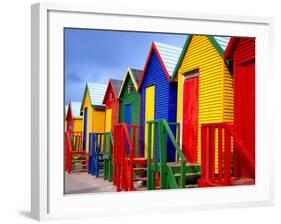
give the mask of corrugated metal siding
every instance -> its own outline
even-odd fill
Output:
[[[141,111],[142,109],[141,115],[142,127],[144,127],[145,117],[145,88],[152,85],[155,85],[155,119],[166,119],[171,122],[175,120],[175,114],[171,113],[170,115],[170,111],[175,111],[175,108],[172,108],[174,104],[169,104],[170,99],[170,95],[176,95],[176,88],[170,88],[171,83],[168,80],[166,76],[158,58],[155,52],[153,52],[150,58],[147,68],[146,72],[144,75],[143,83],[142,83],[140,91],[141,93]],[[142,139],[144,139],[144,129],[142,132]]]
[[[88,87],[89,94],[92,106],[93,105],[98,105],[96,106],[102,105],[102,102],[105,94],[106,88],[107,86],[102,84],[94,83],[87,83]]]
[[[225,80],[225,71],[224,62],[222,58],[206,36],[193,36],[189,46],[178,71],[178,104],[177,121],[180,122],[182,115],[182,99],[183,95],[182,84],[182,75],[192,70],[199,69],[199,99],[198,142],[198,162],[201,163],[201,141],[200,134],[201,130],[200,127],[202,123],[223,122],[225,118],[224,111],[224,102],[229,102],[228,95],[224,95],[224,90],[230,90],[229,81]],[[226,75],[228,79],[230,77]],[[225,114],[228,116],[228,112]]]
[[[225,50],[226,48],[230,39],[230,37],[220,36],[214,36],[214,37],[217,42],[222,48],[225,52]]]
[[[121,123],[124,122],[125,122],[125,105],[127,104],[131,104],[131,124],[139,125],[140,123],[140,93],[135,90],[137,89],[134,89],[134,92],[129,94],[128,91],[128,86],[133,83],[131,78],[130,75],[127,75],[125,80],[123,81],[125,82],[124,85],[122,92],[119,99],[120,101],[120,108],[119,119]]]
[[[173,46],[157,42],[154,42],[159,53],[170,76],[172,76],[174,70],[182,50],[182,48],[180,48]]]
[[[233,77],[230,73],[227,66],[224,63],[224,108],[223,106],[224,112],[224,121],[227,122],[233,122],[234,118],[234,100],[233,81]]]
[[[255,58],[255,38],[240,38],[237,44],[237,46],[234,53],[234,58],[235,64],[238,64]]]

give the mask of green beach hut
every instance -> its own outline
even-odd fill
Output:
[[[119,94],[118,99],[119,97],[119,108],[120,106],[119,115],[119,122],[121,123],[125,123],[128,125],[140,125],[140,94],[137,90],[137,89],[142,71],[137,69],[129,68],[128,68],[124,77],[122,85]]]

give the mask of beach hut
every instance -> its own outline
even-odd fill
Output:
[[[195,163],[201,163],[201,125],[205,124],[227,122],[233,122],[233,78],[229,71],[227,63],[224,60],[224,51],[229,40],[229,37],[219,37],[199,35],[189,35],[186,41],[176,67],[173,74],[173,80],[177,80],[177,91],[178,95],[177,104],[177,122],[181,122],[181,148],[188,162]]]
[[[69,101],[65,108],[66,115],[65,120],[66,120],[66,124],[65,127],[67,131],[74,132],[81,132],[82,134],[83,122],[83,118],[80,114],[81,102]]]
[[[124,77],[122,85],[119,94],[118,99],[119,97],[119,109],[120,107],[119,116],[119,122],[121,123],[125,123],[128,125],[140,125],[140,94],[137,90],[137,89],[142,71],[137,69],[129,68],[128,68]]]
[[[105,108],[103,104],[102,103],[106,88],[106,85],[95,83],[91,83],[87,82],[86,85],[80,111],[83,115],[83,150],[87,152],[88,152],[88,143],[89,133],[92,132],[104,132],[105,128]]]
[[[110,79],[107,86],[105,94],[103,99],[103,103],[105,106],[105,132],[113,132],[113,128],[117,123],[118,125],[119,113],[119,108],[118,95],[122,84],[122,80]]]
[[[248,159],[239,159],[237,162],[239,168],[237,171],[237,175],[240,177],[244,177],[255,178],[255,170],[253,166],[251,170],[251,168],[248,164],[251,160],[254,165],[255,155],[255,38],[246,38],[232,37],[230,40],[225,52],[225,59],[229,60],[233,68],[234,86],[234,122],[238,135],[246,146],[244,154],[247,154]]]
[[[165,119],[169,122],[176,122],[176,113],[177,91],[177,87],[176,83],[172,82],[171,77],[172,75],[182,49],[174,46],[156,42],[153,41],[140,79],[139,87],[138,88],[141,95],[141,123],[143,128],[142,133],[142,139],[144,139],[144,146],[145,154],[147,157],[148,135],[148,126],[147,121],[162,119]],[[168,142],[167,149],[167,161],[175,161],[175,151],[170,141]],[[176,130],[174,128],[174,135]]]

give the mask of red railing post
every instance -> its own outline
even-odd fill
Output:
[[[211,183],[215,183],[215,150],[216,152],[215,143],[216,134],[215,136],[216,131],[216,127],[214,126],[212,127],[210,127],[210,167],[211,165],[210,170],[210,179]]]
[[[202,125],[201,126],[201,177],[203,181],[207,182],[208,178],[206,174],[207,174],[206,171],[207,162],[205,161],[207,161],[206,154],[206,127]]]
[[[205,132],[206,140],[206,147],[205,145],[206,149],[206,182],[209,182],[210,180],[210,158],[211,160],[210,153],[210,128],[206,126],[205,130],[206,134]]]
[[[222,146],[223,146],[222,135],[223,131],[222,133],[223,128],[221,127],[222,126],[218,127],[218,180],[219,184],[222,184],[223,169],[222,165],[223,161],[222,153],[223,155]]]
[[[224,154],[224,175],[225,185],[230,185],[231,183],[231,137],[229,132],[226,128],[224,133],[225,135]]]

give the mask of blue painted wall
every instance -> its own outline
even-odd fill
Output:
[[[145,88],[152,85],[155,85],[155,115],[154,113],[155,120],[160,119],[165,119],[169,122],[176,122],[177,98],[177,84],[169,82],[167,77],[155,52],[152,52],[151,56],[149,60],[146,72],[145,72],[143,81],[140,89],[141,97],[141,113],[142,135],[142,139],[144,139],[145,105]],[[168,141],[167,146],[167,161],[175,161],[175,150],[170,141]],[[175,128],[172,128],[175,135]]]

